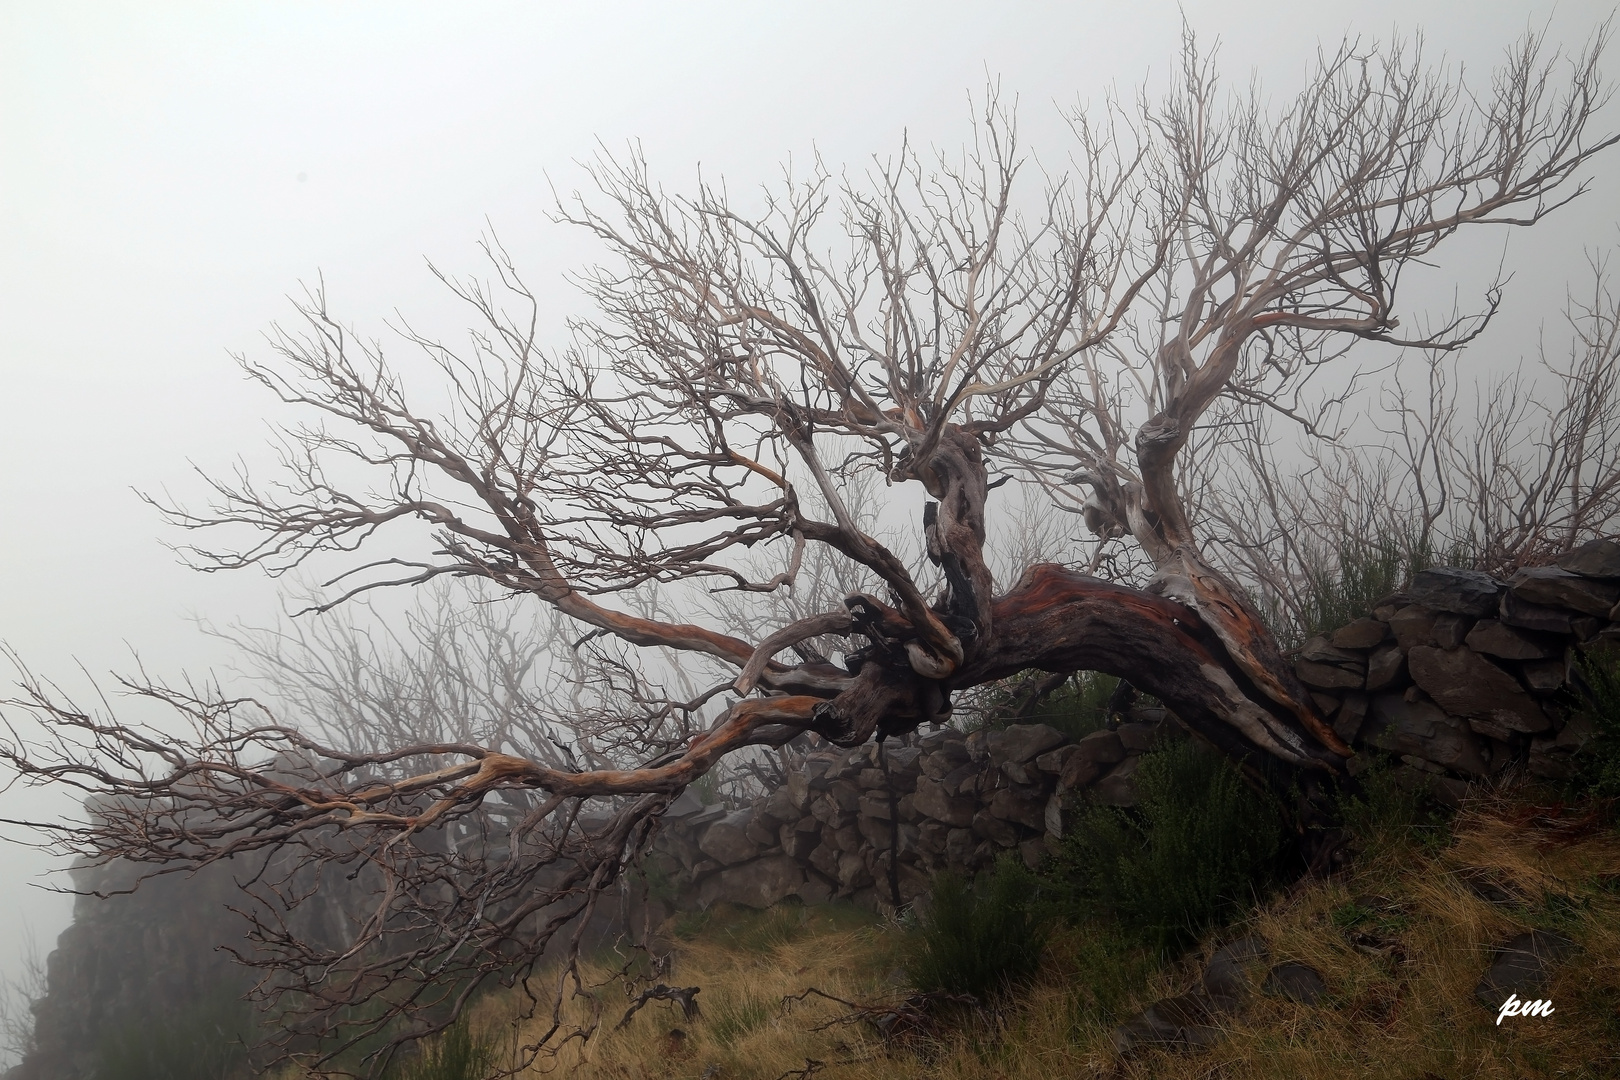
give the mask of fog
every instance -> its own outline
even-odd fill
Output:
[[[1241,85],[1256,71],[1278,99],[1297,88],[1320,42],[1331,48],[1347,32],[1379,37],[1422,30],[1429,47],[1480,73],[1527,27],[1547,25],[1550,39],[1578,47],[1609,11],[1608,3],[1368,2],[1335,10],[1283,2],[857,3],[189,4],[0,4],[0,637],[36,672],[86,696],[87,679],[143,665],[154,676],[230,674],[231,654],[193,620],[271,622],[281,610],[276,583],[255,572],[203,575],[184,569],[164,543],[182,542],[134,492],[168,492],[195,505],[204,502],[192,464],[215,470],[268,461],[266,421],[281,418],[272,399],[243,380],[228,354],[262,352],[265,327],[291,313],[286,296],[323,277],[337,315],[377,334],[395,309],[436,326],[457,316],[423,259],[454,272],[479,272],[478,236],[493,227],[537,291],[552,327],[580,303],[563,276],[594,256],[583,237],[548,223],[551,194],[583,184],[577,161],[639,141],[656,174],[681,186],[701,171],[742,191],[817,153],[835,171],[894,151],[902,139],[951,147],[965,134],[970,97],[993,79],[1018,99],[1025,143],[1058,169],[1067,150],[1057,108],[1166,78],[1177,56],[1181,11],[1205,42],[1218,38],[1226,81]],[[1555,318],[1567,282],[1581,280],[1586,247],[1616,247],[1620,161],[1613,154],[1589,194],[1507,248],[1513,279],[1498,327],[1476,350],[1482,363],[1509,362],[1533,347],[1541,320]],[[71,902],[49,892],[51,862],[37,851],[0,845],[0,972],[15,972],[28,926],[46,951],[69,919]],[[14,788],[0,800],[0,817],[47,817],[71,811],[71,801]],[[1500,234],[1470,249],[1474,272],[1503,255]]]

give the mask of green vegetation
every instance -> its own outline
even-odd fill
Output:
[[[1121,681],[1116,677],[1096,672],[1079,672],[1043,700],[1023,722],[1047,724],[1061,731],[1075,741],[1106,726],[1108,703]]]
[[[1036,973],[1047,943],[1049,920],[1037,911],[1036,879],[1014,855],[1006,855],[971,884],[951,872],[936,876],[929,909],[911,923],[904,952],[906,976],[917,989],[926,993],[966,994],[986,1003],[1002,1000]]]
[[[1577,792],[1605,798],[1620,797],[1620,649],[1609,646],[1581,651],[1575,666],[1575,718],[1592,726],[1592,734],[1577,757],[1578,771],[1573,781]]]
[[[1249,788],[1232,764],[1188,741],[1175,741],[1143,755],[1136,777],[1140,805],[1131,809],[1086,806],[1052,865],[1049,881],[1077,919],[1107,913],[1142,940],[1165,952],[1176,951],[1269,889],[1275,880],[1284,846],[1284,832],[1274,805]]]
[[[213,1004],[200,1006],[161,1021],[148,1020],[121,1025],[103,1037],[99,1049],[95,1080],[232,1080],[249,1075],[248,1048],[254,1040],[252,1016],[248,1003],[228,998]]]
[[[387,1076],[392,1080],[484,1080],[497,1064],[498,1050],[495,1039],[487,1036],[475,1036],[464,1016],[435,1039],[423,1042],[419,1058],[391,1068]]]

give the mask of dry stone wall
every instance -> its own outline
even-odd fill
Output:
[[[811,903],[836,897],[875,907],[907,903],[927,890],[931,873],[948,868],[969,874],[1009,850],[1033,865],[1064,830],[1064,816],[1078,792],[1104,805],[1129,806],[1136,800],[1132,778],[1142,753],[1174,723],[1160,710],[1136,710],[1126,724],[1072,741],[1051,726],[1021,725],[971,735],[945,728],[881,751],[873,744],[838,753],[812,754],[781,788],[751,807],[704,807],[690,790],[672,808],[647,864],[667,903],[677,907],[726,901],[762,907],[796,895]],[[1552,566],[1523,570],[1505,582],[1467,569],[1421,571],[1407,591],[1385,598],[1369,616],[1306,642],[1294,657],[1295,670],[1339,735],[1358,749],[1386,752],[1429,783],[1439,797],[1454,802],[1471,783],[1517,767],[1541,778],[1566,778],[1574,768],[1573,755],[1592,732],[1571,715],[1566,690],[1577,650],[1620,635],[1620,543],[1603,539],[1577,549]],[[1360,754],[1351,764],[1356,772],[1377,754]]]
[[[813,903],[838,897],[871,907],[910,902],[927,890],[932,873],[948,868],[971,873],[1008,851],[1033,864],[1063,832],[1076,792],[1107,806],[1135,803],[1134,774],[1145,750],[1176,727],[1163,710],[1137,709],[1124,724],[1074,741],[1050,726],[1035,724],[970,734],[950,729],[850,750],[810,755],[780,788],[747,808],[705,807],[690,788],[672,807],[644,864],[655,894],[666,907],[706,906],[722,901],[762,907],[796,896]],[[1568,714],[1566,688],[1577,649],[1620,636],[1620,543],[1600,540],[1549,566],[1525,571],[1504,582],[1469,571],[1443,569],[1420,572],[1407,592],[1389,597],[1368,616],[1304,644],[1295,657],[1296,671],[1340,735],[1357,747],[1391,753],[1444,797],[1458,798],[1468,783],[1518,768],[1549,779],[1568,775],[1588,731]],[[244,973],[225,964],[215,945],[241,933],[224,908],[235,887],[228,866],[184,878],[166,878],[106,903],[83,899],[50,960],[48,997],[36,1007],[38,1048],[8,1079],[87,1077],[97,1037],[106,1025],[146,1017],[152,1004],[199,1000],[246,985]],[[80,888],[107,888],[117,867],[75,873]],[[604,914],[603,934],[633,913],[628,906]],[[343,898],[333,893],[323,911],[341,921]]]

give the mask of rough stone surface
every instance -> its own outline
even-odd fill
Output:
[[[1433,629],[1434,644],[1441,649],[1454,649],[1461,645],[1475,621],[1470,617],[1453,613],[1443,613],[1437,615]]]
[[[1038,790],[1023,788],[1003,788],[994,793],[989,806],[990,813],[999,818],[1013,822],[1035,831],[1045,831],[1047,798]]]
[[[1474,571],[1449,568],[1435,568],[1422,571],[1415,575],[1408,593],[1414,603],[1438,612],[1447,612],[1478,617],[1494,614],[1504,587],[1488,575]]]
[[[1203,989],[1210,999],[1223,1011],[1232,1011],[1253,992],[1253,967],[1269,959],[1269,950],[1264,940],[1257,935],[1247,935],[1218,948],[1205,968],[1202,980]]]
[[[1511,675],[1468,649],[1442,649],[1420,646],[1408,651],[1408,665],[1414,682],[1447,712],[1453,715],[1489,721],[1515,731],[1530,733],[1546,730],[1550,725],[1546,716]]]
[[[1305,660],[1300,660],[1295,663],[1296,674],[1307,687],[1328,690],[1362,689],[1366,683],[1365,675],[1359,670]]]
[[[1301,659],[1319,664],[1334,665],[1352,668],[1360,668],[1364,661],[1359,654],[1331,644],[1325,636],[1318,635],[1308,639],[1300,649],[1298,654]]]
[[[1369,706],[1369,697],[1364,693],[1351,693],[1346,696],[1333,718],[1332,725],[1334,732],[1347,743],[1354,743],[1358,737],[1367,715]]]
[[[1364,725],[1362,738],[1370,745],[1435,763],[1440,766],[1471,775],[1483,775],[1488,772],[1488,765],[1477,739],[1463,723],[1448,715],[1431,701],[1408,701],[1402,694],[1382,694],[1372,698],[1370,720]]]
[[[1533,691],[1541,693],[1550,693],[1557,690],[1565,684],[1568,671],[1566,661],[1561,657],[1542,660],[1524,662],[1520,669],[1526,685]]]
[[[1137,805],[1137,794],[1133,778],[1137,767],[1141,760],[1139,756],[1131,756],[1117,765],[1092,787],[1092,797],[1097,803],[1108,806],[1127,807]]]
[[[1521,998],[1533,998],[1545,990],[1555,963],[1574,950],[1574,941],[1543,929],[1516,935],[1495,949],[1492,962],[1476,987],[1474,994],[1477,1001],[1492,1013],[1497,1013],[1510,994],[1517,994]]]
[[[1285,962],[1272,968],[1268,974],[1262,988],[1266,994],[1285,997],[1296,1002],[1307,1005],[1316,1005],[1327,995],[1327,986],[1321,974],[1308,965],[1298,962]]]
[[[1433,645],[1433,629],[1436,616],[1432,610],[1416,605],[1408,605],[1401,608],[1390,616],[1388,623],[1400,649],[1404,651],[1417,645]]]
[[[1473,651],[1505,659],[1520,660],[1544,658],[1553,654],[1555,646],[1545,637],[1511,627],[1495,619],[1481,619],[1466,636],[1465,644]]]
[[[1389,627],[1387,623],[1377,619],[1364,617],[1356,620],[1334,631],[1329,637],[1330,643],[1337,648],[1363,650],[1377,646],[1389,637]]]
[[[1009,762],[1020,764],[1031,761],[1040,755],[1061,745],[1068,741],[1067,737],[1055,728],[1042,724],[1027,725],[1011,725],[1004,730],[993,734],[990,740],[990,751],[992,760],[998,763]]]
[[[1118,734],[1113,731],[1100,731],[1089,734],[1077,744],[1077,751],[1067,761],[1059,778],[1059,788],[1070,790],[1089,786],[1106,773],[1111,766],[1123,760],[1127,754]]]
[[[699,849],[722,865],[729,866],[753,859],[759,852],[760,845],[748,837],[746,830],[751,814],[745,810],[739,810],[712,824],[704,831],[698,842]]]
[[[727,872],[712,875],[703,881],[699,888],[699,903],[705,908],[716,902],[726,902],[757,908],[767,908],[798,892],[806,880],[804,872],[796,861],[784,855],[771,855],[731,868]]]
[[[1508,586],[1515,597],[1528,603],[1547,607],[1566,608],[1589,615],[1603,617],[1620,599],[1620,584],[1585,577],[1557,567],[1538,567],[1521,570],[1510,579]]]
[[[1598,539],[1589,542],[1557,559],[1557,566],[1567,571],[1589,577],[1604,578],[1620,578],[1620,542],[1610,539]]]
[[[1215,1004],[1202,992],[1193,992],[1159,1001],[1118,1026],[1111,1035],[1115,1050],[1122,1055],[1150,1046],[1172,1049],[1186,1049],[1213,1046],[1223,1035]]]
[[[1562,609],[1533,604],[1523,599],[1515,592],[1505,592],[1502,598],[1498,617],[1503,623],[1527,629],[1568,636],[1572,632],[1571,613]]]
[[[1370,693],[1378,692],[1401,684],[1406,676],[1406,654],[1397,643],[1373,650],[1369,658],[1366,679],[1366,690]]]
[[[922,779],[918,783],[914,799],[914,805],[918,813],[953,826],[964,827],[971,824],[975,811],[974,802],[970,799],[946,795],[943,783]]]

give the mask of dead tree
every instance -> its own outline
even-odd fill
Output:
[[[210,510],[163,506],[173,524],[210,538],[189,551],[199,568],[287,570],[312,560],[349,559],[318,611],[379,589],[459,577],[549,606],[575,626],[602,691],[588,705],[624,735],[600,759],[564,759],[472,742],[352,747],[326,745],[249,703],[151,686],[193,722],[185,739],[76,708],[36,681],[21,698],[49,733],[0,752],[28,782],[77,785],[95,798],[86,822],[45,826],[67,849],[169,871],[231,859],[290,906],[338,867],[366,867],[383,883],[373,912],[338,943],[300,938],[292,923],[258,926],[267,991],[348,1035],[417,1036],[447,1022],[422,1008],[434,996],[459,1003],[490,978],[520,979],[640,851],[667,802],[728,754],[813,733],[844,747],[948,720],[955,695],[1027,671],[1107,671],[1160,698],[1189,729],[1232,755],[1276,761],[1307,788],[1339,775],[1350,751],[1322,720],[1241,589],[1207,559],[1179,472],[1189,441],[1219,402],[1250,401],[1305,422],[1289,403],[1300,385],[1360,341],[1444,351],[1470,340],[1494,310],[1429,331],[1402,331],[1396,294],[1403,270],[1467,227],[1533,224],[1581,191],[1581,170],[1616,137],[1588,130],[1602,102],[1597,42],[1577,56],[1549,55],[1534,36],[1513,49],[1489,87],[1469,89],[1407,47],[1339,49],[1292,102],[1271,110],[1258,90],[1228,100],[1190,40],[1179,84],[1164,102],[1073,116],[1075,170],[1026,196],[1013,122],[992,97],[965,152],[928,162],[908,148],[857,183],[820,171],[786,178],[749,209],[709,184],[682,198],[664,194],[638,157],[597,163],[594,196],[563,201],[558,217],[595,235],[607,259],[580,279],[598,314],[554,350],[537,341],[536,298],[493,242],[491,281],[442,280],[478,320],[464,347],[399,331],[442,380],[444,408],[420,405],[377,343],[355,338],[314,290],[267,360],[243,358],[246,373],[311,420],[286,430],[279,476],[213,478]],[[1042,480],[1104,534],[1131,538],[1153,569],[1145,589],[1048,562],[997,588],[985,551],[993,471]],[[874,583],[836,604],[747,637],[696,620],[700,590],[729,590],[737,601],[794,587],[813,547]],[[838,481],[864,472],[924,492],[917,562],[860,527]],[[435,839],[445,823],[473,819],[493,806],[520,807],[464,846]]]

